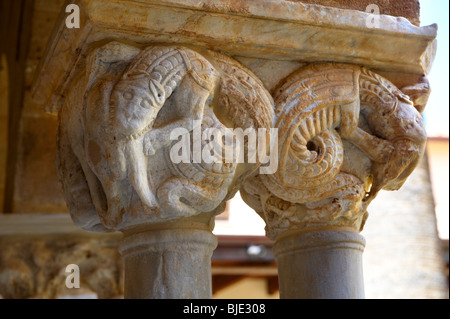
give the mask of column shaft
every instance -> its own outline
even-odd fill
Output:
[[[211,274],[211,256],[217,245],[217,238],[209,230],[187,229],[165,229],[161,230],[152,230],[126,235],[120,247],[120,251],[124,258],[125,268],[125,299],[187,299],[191,298],[204,299],[212,297]]]
[[[280,298],[325,299],[351,299],[364,298],[364,290],[362,264],[362,255],[365,244],[364,238],[356,232],[346,231],[314,231],[310,232],[290,235],[277,240],[273,249],[278,264],[280,291]]]

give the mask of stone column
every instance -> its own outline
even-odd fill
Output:
[[[346,231],[333,231],[315,231],[297,234],[292,234],[277,240],[273,250],[278,265],[280,292],[280,298],[339,299],[357,299],[364,298],[364,288],[362,264],[362,255],[365,244],[364,238],[356,232]]]
[[[211,298],[211,256],[217,245],[217,238],[212,234],[210,229],[188,228],[183,225],[167,225],[166,227],[148,228],[138,232],[126,233],[121,245],[120,250],[125,262],[125,297],[136,299],[172,299],[177,298],[190,299],[197,298],[204,299]]]
[[[423,156],[426,137],[421,115],[410,98],[383,77],[364,68],[357,66],[325,63],[327,64],[311,64],[288,76],[274,95],[280,144],[278,148],[280,162],[276,174],[258,175],[248,179],[241,190],[242,198],[266,220],[266,233],[275,243],[273,250],[278,264],[280,288],[280,297],[285,298],[364,298],[362,255],[366,243],[360,233],[368,216],[367,207],[381,189],[396,190],[401,186]]]
[[[222,145],[220,136],[230,133],[224,122],[247,129],[269,128],[273,115],[273,100],[259,80],[247,69],[231,58],[212,52],[204,54],[179,46],[149,46],[143,49],[115,42],[111,42],[92,51],[87,58],[87,68],[74,83],[59,114],[58,167],[67,203],[74,222],[79,226],[90,231],[120,230],[124,235],[120,250],[125,262],[125,298],[211,298],[211,257],[218,241],[212,233],[215,216],[224,210],[226,201],[235,194],[243,180],[259,167],[260,163],[240,163],[233,158],[229,160],[226,156],[238,154],[249,148],[248,143]]]

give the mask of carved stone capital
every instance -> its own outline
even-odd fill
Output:
[[[306,232],[320,230],[342,230],[359,231],[365,221],[367,214],[363,209],[364,188],[359,185],[349,187],[344,191],[337,193],[333,196],[313,203],[296,203],[285,200],[271,193],[267,187],[261,182],[261,175],[248,180],[241,190],[241,195],[245,202],[254,209],[263,218],[266,223],[266,235],[273,240],[291,233]]]
[[[95,292],[100,299],[109,298],[114,298],[123,294],[123,265],[121,257],[117,250],[119,239],[116,234],[109,234],[104,237],[89,237],[85,235],[65,235],[37,236],[6,236],[0,239],[0,294],[3,298],[10,299],[37,298],[53,298]],[[79,280],[81,289],[71,289],[65,284],[67,276],[66,267],[72,264],[79,266],[80,273]]]
[[[426,139],[425,127],[420,113],[423,109],[423,98],[415,96],[416,105],[401,91],[385,78],[363,67],[345,64],[320,63],[307,65],[286,78],[274,91],[275,110],[279,141],[278,155],[279,161],[278,171],[271,175],[256,175],[246,181],[241,191],[244,200],[259,213],[266,222],[267,235],[274,240],[290,232],[321,230],[342,230],[361,231],[367,216],[367,207],[381,189],[396,190],[400,188],[423,156]],[[427,94],[426,90],[414,90],[418,94]]]
[[[86,68],[72,86],[59,114],[60,120],[58,140],[58,168],[69,210],[76,224],[86,229],[95,231],[114,230],[126,231],[135,227],[205,214],[212,218],[223,210],[225,201],[234,196],[244,179],[259,167],[261,163],[228,163],[223,156],[224,152],[209,161],[202,157],[205,147],[211,142],[203,134],[205,129],[215,129],[223,132],[235,128],[254,129],[271,127],[273,118],[273,99],[253,73],[233,59],[218,53],[206,50],[196,51],[187,47],[168,45],[152,45],[140,48],[115,42],[111,42],[91,51],[86,60]],[[187,143],[188,161],[174,161],[173,152],[179,136],[172,133],[181,131],[185,133],[181,138]],[[244,152],[249,146],[245,144],[234,146],[233,152]]]
[[[111,42],[90,51],[86,59],[86,68],[74,81],[59,112],[58,150],[58,169],[69,211],[76,225],[91,231],[121,230],[125,236],[120,249],[125,261],[125,298],[211,298],[210,258],[218,242],[212,232],[215,216],[224,210],[226,201],[238,191],[243,181],[261,166],[261,161],[235,161],[237,154],[247,153],[252,146],[249,139],[230,144],[224,142],[234,129],[257,131],[261,128],[271,128],[274,115],[273,99],[259,79],[249,70],[232,58],[206,49],[194,49],[176,45],[151,45],[141,48],[116,42]]]

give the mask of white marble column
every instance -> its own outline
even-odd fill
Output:
[[[278,264],[279,275],[280,297],[286,299],[359,299],[364,298],[364,289],[362,259],[365,243],[364,237],[355,232],[347,231],[331,231],[315,231],[289,235],[277,240],[273,248],[274,255]]]
[[[217,238],[212,234],[210,229],[189,228],[173,225],[166,225],[162,228],[147,228],[136,232],[126,233],[119,249],[124,259],[125,267],[125,297],[135,299],[207,299],[212,297],[211,276],[211,256],[217,245]]]

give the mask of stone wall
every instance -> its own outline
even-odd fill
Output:
[[[429,298],[448,298],[448,288],[445,272],[445,267],[440,240],[438,238],[435,214],[427,159],[426,157],[409,178],[401,190],[393,192],[382,191],[369,209],[370,215],[362,234],[366,239],[366,247],[364,255],[364,269],[366,294],[368,298],[394,299]]]
[[[43,112],[42,106],[33,102],[31,98],[31,87],[35,71],[45,51],[47,43],[58,16],[63,7],[64,1],[60,0],[36,0],[34,4],[33,19],[28,23],[32,23],[28,57],[26,62],[24,100],[17,143],[19,143],[14,186],[14,196],[12,202],[13,213],[29,213],[33,214],[66,213],[67,211],[60,187],[57,179],[55,162],[57,117]]]

